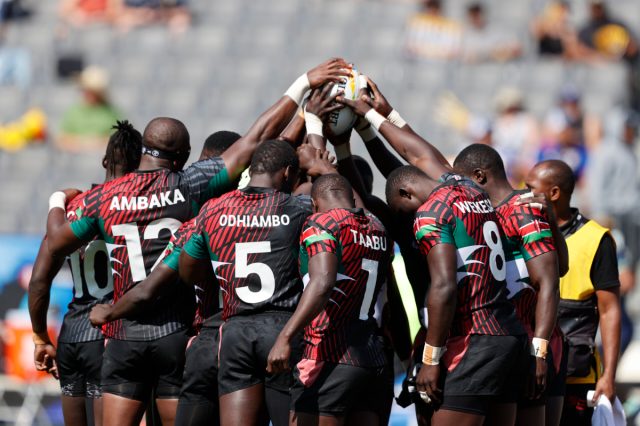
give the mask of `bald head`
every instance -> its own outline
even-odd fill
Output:
[[[190,150],[190,138],[188,130],[182,122],[174,118],[160,117],[150,121],[146,127],[143,134],[143,144],[150,148],[155,148],[170,153],[184,153]]]
[[[311,191],[311,195],[319,211],[324,211],[333,208],[354,208],[355,204],[352,187],[346,178],[338,174],[334,173],[320,176],[314,183]]]
[[[562,192],[566,196],[570,198],[575,188],[575,179],[573,171],[567,163],[559,160],[547,160],[536,164],[529,174],[534,175],[549,186],[557,186]]]
[[[397,168],[388,175],[385,190],[387,202],[393,210],[405,213],[414,213],[425,202],[437,183],[431,179],[421,170],[410,165]]]

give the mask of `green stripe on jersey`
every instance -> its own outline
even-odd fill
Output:
[[[326,232],[321,233],[323,234],[318,235],[314,235],[309,237],[304,240],[305,246],[308,247],[312,244],[323,241],[330,240],[336,241],[336,239],[330,234]]]
[[[527,235],[523,237],[523,244],[530,244],[536,241],[547,238],[552,238],[552,234],[551,230],[543,230],[543,231],[532,233]]]

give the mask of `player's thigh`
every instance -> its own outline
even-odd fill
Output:
[[[154,381],[152,370],[153,368],[149,355],[151,342],[130,341],[113,339],[108,339],[104,351],[101,374],[103,395],[109,394],[127,399],[146,402],[150,396]],[[105,399],[105,418],[110,414],[108,404]],[[119,402],[117,398],[111,400]]]
[[[524,384],[523,372],[529,372],[525,367],[528,354],[523,353],[526,343],[526,336],[494,336],[472,335],[465,337],[461,337],[448,342],[447,358],[443,364],[443,385],[444,389],[441,407],[446,410],[485,416],[488,412],[490,405],[496,402],[514,404],[520,394],[520,389]]]
[[[364,368],[319,361],[303,359],[296,366],[294,373],[294,383],[291,390],[292,400],[292,409],[297,415],[306,414],[333,417],[337,419],[345,419],[351,411],[357,407],[361,411],[377,410],[365,401],[367,397],[375,399],[375,391],[370,394],[371,386],[374,386],[370,371]]]
[[[86,394],[86,386],[85,373],[80,365],[79,356],[79,343],[71,343],[59,342],[57,350],[56,357],[62,396],[72,398],[84,398]]]
[[[83,426],[88,424],[87,417],[87,413],[85,403],[85,396],[77,397],[65,396],[64,394],[61,398],[62,411],[65,425]]]
[[[193,404],[206,403],[218,405],[218,388],[217,384],[218,366],[217,351],[218,353],[218,334],[217,329],[211,329],[203,328],[201,332],[192,340],[186,351],[186,358],[182,386],[180,394],[180,403]]]
[[[105,392],[103,396],[103,426],[136,426],[140,424],[145,411],[146,403],[142,401],[125,397],[111,393]]]
[[[189,337],[186,330],[182,330],[161,338],[154,340],[150,346],[150,352],[149,352],[153,378],[155,382],[155,395],[157,400],[168,399],[174,400],[177,402],[166,404],[172,407],[175,415],[175,409],[182,385],[185,362],[185,352]]]
[[[264,385],[260,383],[255,385],[232,392],[220,395],[220,422],[221,426],[263,426],[268,424],[268,418],[265,407],[264,400]]]
[[[484,416],[480,414],[474,413],[467,411],[460,411],[442,408],[434,412],[431,422],[431,426],[482,426],[484,423]],[[463,405],[468,406],[468,404],[460,404]]]

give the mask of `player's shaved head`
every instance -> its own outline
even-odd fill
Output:
[[[150,148],[155,148],[169,153],[178,152],[184,153],[190,149],[190,138],[189,133],[185,125],[177,119],[165,117],[158,117],[150,121],[143,132],[143,144]]]
[[[299,170],[299,161],[295,150],[289,143],[278,140],[269,140],[260,144],[253,155],[250,167],[251,174],[273,174],[289,167],[294,171]]]
[[[311,196],[317,203],[318,200],[337,201],[344,205],[343,207],[353,208],[355,205],[352,186],[346,178],[336,173],[321,175],[313,184],[311,192]]]
[[[408,213],[414,213],[424,203],[437,183],[431,179],[421,170],[414,166],[408,165],[397,168],[389,174],[386,184],[385,191],[387,203],[393,210]]]
[[[453,166],[456,171],[467,176],[473,176],[475,171],[480,170],[490,173],[498,179],[506,179],[506,174],[504,164],[502,159],[497,151],[489,145],[481,144],[472,144],[462,150],[458,155],[454,161]]]
[[[559,160],[547,160],[536,164],[530,173],[550,186],[557,186],[564,194],[566,196],[570,198],[575,188],[575,178],[572,168],[566,163]]]
[[[200,159],[202,159],[219,156],[238,140],[242,137],[237,132],[227,131],[219,131],[212,134],[206,139],[202,150]]]

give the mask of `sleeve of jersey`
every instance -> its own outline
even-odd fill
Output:
[[[70,222],[70,227],[75,236],[79,239],[85,241],[90,241],[100,233],[98,211],[97,207],[99,195],[98,193],[93,191],[86,196],[81,204],[70,214],[68,212],[67,216]]]
[[[455,244],[453,235],[454,223],[454,218],[450,208],[440,201],[436,201],[423,210],[419,210],[416,214],[413,227],[416,240],[419,244],[420,250],[425,256],[429,253],[432,248],[439,244]]]
[[[183,175],[188,186],[191,196],[197,203],[202,204],[213,197],[217,197],[233,189],[229,175],[223,160],[220,156],[207,159],[196,162],[183,171]]]
[[[516,227],[521,238],[521,249],[525,262],[542,254],[555,250],[555,247],[549,222],[547,216],[541,210],[525,206],[517,206],[511,215],[512,225]]]
[[[333,233],[326,224],[321,224],[319,220],[314,220],[314,218],[310,218],[304,225],[300,238],[300,244],[306,251],[309,257],[312,257],[317,254],[326,252],[331,253],[337,253],[337,242],[334,231]]]

